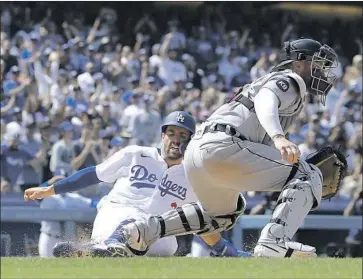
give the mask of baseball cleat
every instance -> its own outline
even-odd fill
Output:
[[[258,243],[254,250],[254,257],[281,258],[287,258],[291,257],[296,258],[306,258],[317,257],[316,250],[314,247],[296,242],[286,242],[281,244],[269,243]]]
[[[103,255],[102,254],[106,256],[107,257],[133,257],[135,254],[130,249],[126,243],[123,243],[118,241],[114,239],[109,239],[105,241],[106,249],[105,251],[100,250],[96,253]]]
[[[111,255],[113,257],[125,257],[142,256],[147,253],[147,247],[144,243],[141,237],[138,227],[134,224],[128,226],[130,230],[126,230],[123,228],[109,238],[103,243],[107,246],[107,250]]]

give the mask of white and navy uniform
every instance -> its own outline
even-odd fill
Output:
[[[179,165],[173,166],[169,168],[167,164],[160,154],[157,148],[149,147],[129,146],[115,154],[107,160],[96,167],[96,172],[99,179],[106,182],[111,182],[116,181],[114,186],[110,193],[102,199],[98,205],[98,213],[94,222],[94,226],[91,239],[95,242],[101,242],[107,239],[116,229],[120,224],[132,218],[136,219],[150,214],[157,215],[188,202],[196,201],[195,195],[187,182],[183,166]],[[175,237],[169,237],[157,241],[151,248],[146,255],[149,256],[173,256],[177,249],[177,242]]]

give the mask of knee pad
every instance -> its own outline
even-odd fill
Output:
[[[246,208],[246,201],[243,195],[241,194],[240,194],[237,201],[237,206],[236,211],[226,215],[221,215],[215,216],[216,219],[223,218],[230,219],[231,224],[226,227],[225,230],[230,230],[236,223],[238,219],[244,212]]]
[[[310,164],[305,161],[301,160],[299,163],[298,167],[294,168],[286,184],[285,189],[290,184],[290,188],[297,184],[302,182],[307,183],[310,187],[314,197],[314,203],[312,209],[313,210],[319,207],[321,201],[322,195],[322,187],[323,177],[321,172],[317,166]]]
[[[241,194],[240,194],[237,201],[237,206],[235,211],[228,214],[220,215],[211,217],[211,221],[212,227],[212,232],[210,227],[206,232],[202,231],[198,233],[196,233],[200,235],[203,234],[207,234],[216,232],[220,232],[224,231],[229,230],[235,225],[238,219],[244,212],[246,208],[246,201],[243,195]]]

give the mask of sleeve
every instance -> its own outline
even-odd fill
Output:
[[[281,115],[288,114],[292,114],[298,109],[301,104],[301,98],[295,88],[291,83],[289,78],[281,77],[282,78],[274,79],[269,81],[264,85],[262,87],[257,95],[261,94],[265,94],[266,90],[265,89],[274,93],[278,99],[279,103],[279,111]]]
[[[279,113],[278,113],[280,102],[277,96],[270,90],[266,88],[260,90],[259,94],[256,95],[254,99],[254,103],[257,117],[262,126],[271,138],[278,134],[284,135],[284,133],[280,123],[279,117]]]
[[[110,157],[102,163],[96,166],[96,172],[98,179],[104,182],[112,183],[118,179],[122,174],[125,168],[129,167],[132,159],[132,155],[133,151],[137,151],[131,145],[117,152]]]

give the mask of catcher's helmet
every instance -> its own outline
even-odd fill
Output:
[[[324,104],[326,96],[333,85],[337,77],[331,71],[331,69],[337,67],[338,63],[338,56],[332,48],[326,45],[323,45],[318,41],[311,39],[302,38],[290,42],[285,42],[283,50],[280,56],[280,63],[272,70],[274,71],[288,68],[289,64],[295,61],[311,61],[311,84],[307,84],[313,92],[319,96],[322,103]]]
[[[164,133],[167,127],[168,126],[172,126],[170,125],[177,126],[183,128],[184,128],[189,131],[192,136],[195,132],[195,121],[193,117],[188,113],[184,111],[176,111],[171,113],[165,118],[165,119],[161,128]]]

